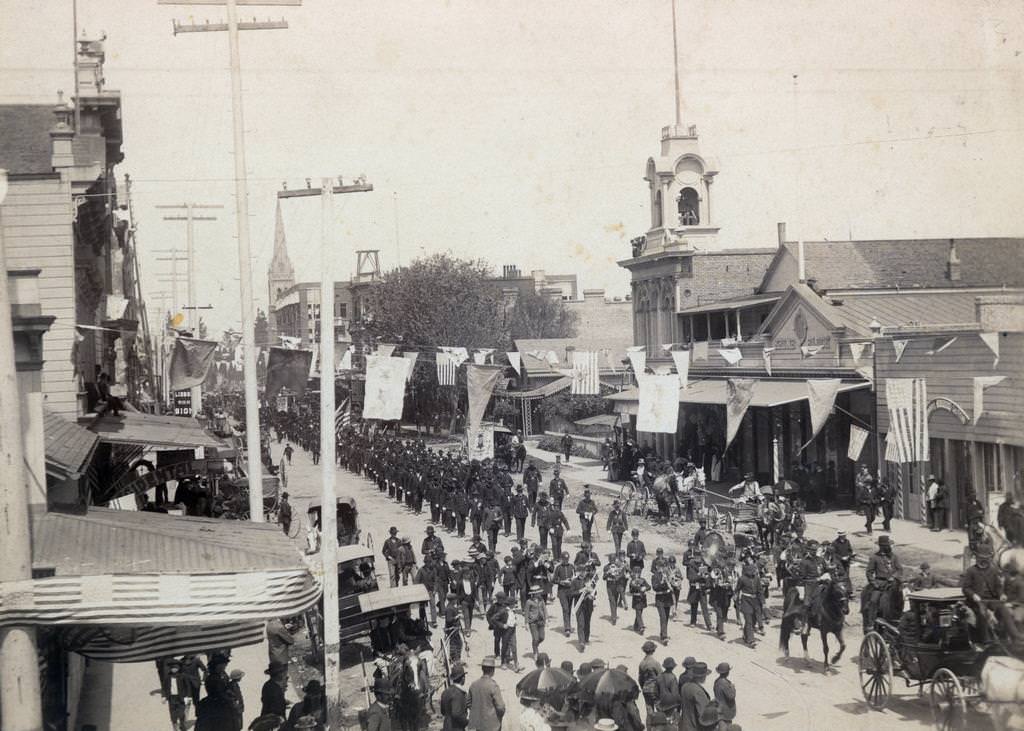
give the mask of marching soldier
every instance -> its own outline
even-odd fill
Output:
[[[614,500],[607,521],[606,530],[612,534],[616,555],[622,550],[622,540],[623,536],[628,529],[628,519],[625,513],[622,509],[618,500]]]
[[[590,542],[584,542],[575,557],[573,562],[578,572],[586,568],[600,566],[600,561],[598,555],[592,548]]]
[[[597,578],[594,567],[589,565],[576,574],[573,583],[573,607],[577,625],[577,637],[582,649],[590,642],[591,621],[596,593]]]
[[[569,528],[569,524],[562,510],[557,506],[553,506],[547,510],[547,515],[549,530],[551,535],[552,549],[553,554],[557,555],[561,554],[563,538],[565,529]]]
[[[588,486],[585,486],[583,497],[578,503],[576,511],[579,516],[581,526],[582,540],[586,543],[591,542],[592,531],[597,511],[597,507],[591,496],[591,491]]]
[[[553,582],[558,586],[557,593],[562,612],[563,622],[563,630],[566,637],[570,636],[572,628],[572,622],[571,615],[573,580],[576,574],[575,567],[569,561],[569,553],[561,553],[561,562],[554,569]]]
[[[537,502],[539,487],[542,480],[541,474],[533,461],[531,460],[523,474],[523,482],[526,487],[529,506],[532,510]]]
[[[516,541],[523,541],[525,534],[525,528],[526,520],[529,515],[530,507],[530,503],[528,498],[524,493],[524,489],[522,485],[516,486],[516,494],[511,497],[510,504],[510,512],[515,521]]]
[[[626,553],[629,560],[629,564],[630,570],[637,569],[643,570],[646,556],[646,549],[643,542],[639,539],[640,531],[635,528],[631,530],[632,539],[627,546]]]
[[[758,609],[758,596],[761,590],[761,584],[757,574],[757,568],[749,563],[744,565],[742,573],[737,582],[735,592],[738,598],[739,606],[743,619],[743,632],[744,642],[750,647],[754,647],[756,643],[755,636],[755,626]]]
[[[645,627],[643,620],[643,611],[647,605],[647,593],[651,588],[649,583],[641,575],[641,571],[640,567],[633,567],[631,570],[631,575],[628,586],[628,590],[631,596],[632,606],[635,612],[635,618],[633,629],[639,634],[643,634]]]
[[[659,568],[654,568],[652,572],[651,586],[655,594],[655,604],[659,619],[659,636],[662,644],[667,646],[668,640],[668,627],[669,615],[672,609],[674,602],[671,586],[664,572]]]
[[[628,576],[620,554],[610,554],[610,561],[605,567],[603,572],[609,603],[611,622],[614,626],[617,622],[617,612],[628,582]]]
[[[541,492],[537,498],[533,512],[534,517],[533,522],[536,526],[538,530],[539,542],[541,548],[545,550],[548,546],[549,527],[548,522],[549,518],[548,515],[549,507],[547,493]]]
[[[707,601],[707,587],[708,571],[700,552],[691,547],[684,556],[684,562],[686,566],[686,576],[689,586],[687,600],[690,606],[690,626],[695,626],[697,622],[697,612],[699,607],[705,622],[706,630],[711,631],[711,624]]]
[[[561,510],[564,499],[568,492],[568,488],[565,480],[560,477],[560,469],[557,464],[554,468],[553,478],[550,482],[548,488],[548,493],[552,501],[554,506]]]

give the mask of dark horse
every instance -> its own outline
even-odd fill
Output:
[[[809,661],[807,643],[812,628],[818,629],[821,636],[824,658],[824,665],[826,670],[840,659],[846,647],[842,633],[845,617],[848,611],[848,598],[841,583],[830,579],[820,583],[813,595],[802,601],[798,587],[791,588],[785,594],[783,616],[780,631],[780,648],[789,658],[789,637],[794,632],[799,632],[805,659]],[[827,637],[831,632],[839,642],[838,652],[830,658]]]

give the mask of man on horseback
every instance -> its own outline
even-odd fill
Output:
[[[878,539],[878,551],[870,557],[866,571],[867,584],[861,594],[861,604],[865,633],[873,628],[875,618],[879,616],[885,619],[893,620],[897,619],[902,609],[893,597],[898,593],[901,581],[902,568],[899,559],[893,552],[890,537],[882,534]]]

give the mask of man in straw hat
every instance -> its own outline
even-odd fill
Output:
[[[593,726],[594,731],[618,731],[620,727],[616,724],[614,720],[607,718],[601,718]]]
[[[440,709],[443,719],[443,731],[460,731],[467,728],[469,721],[469,694],[465,687],[466,670],[463,664],[455,664],[452,669],[450,675],[451,685],[442,693],[440,701]]]
[[[477,731],[500,731],[503,717],[506,709],[499,686],[494,679],[494,675],[497,662],[495,656],[485,656],[481,662],[482,675],[469,687],[469,704],[470,708],[468,728]]]

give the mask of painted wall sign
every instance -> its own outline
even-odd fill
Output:
[[[962,407],[953,400],[943,397],[939,397],[930,401],[927,408],[927,413],[929,417],[937,410],[944,410],[949,412],[955,416],[962,425],[967,425],[970,420],[968,415]]]

